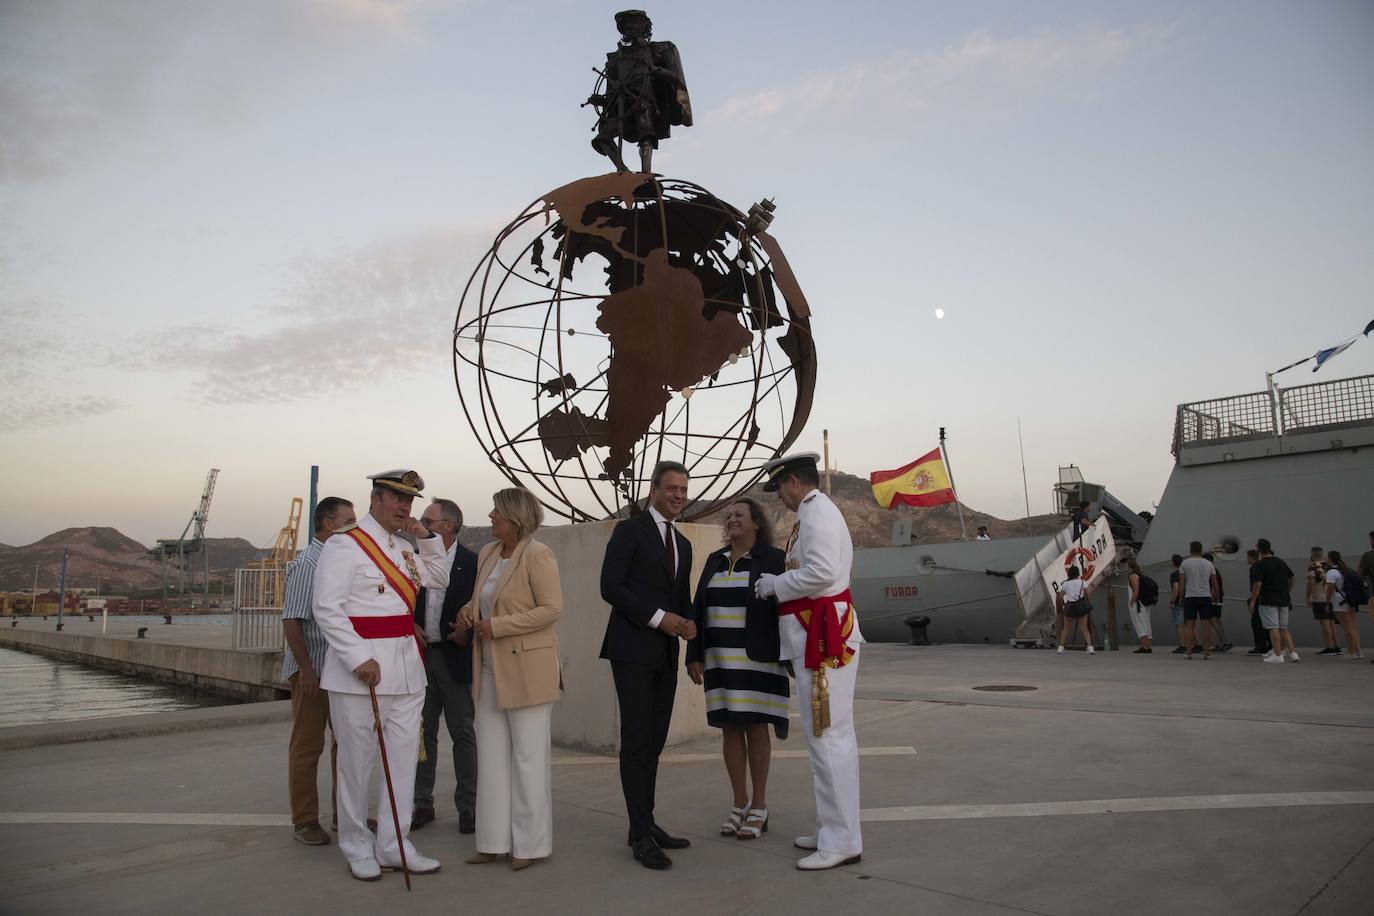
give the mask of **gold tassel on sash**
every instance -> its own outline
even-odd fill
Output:
[[[417,754],[417,762],[422,763],[427,761],[427,754],[424,745],[423,735],[424,731],[424,722],[422,716],[420,720],[419,737],[419,744]]]
[[[820,737],[826,728],[831,727],[828,685],[825,666],[823,665],[813,673],[811,702],[813,723],[812,728],[814,736]]]

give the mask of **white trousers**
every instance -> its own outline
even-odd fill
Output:
[[[856,647],[854,656],[849,663],[838,669],[826,669],[831,724],[819,738],[813,734],[811,704],[813,672],[803,666],[801,659],[793,659],[801,717],[801,724],[811,762],[816,808],[816,832],[819,850],[848,856],[862,854],[862,839],[860,823],[859,758],[853,718],[853,700],[861,647]]]
[[[1150,612],[1151,608],[1143,605],[1138,602],[1132,602],[1129,606],[1132,625],[1138,639],[1143,638],[1152,638],[1152,628]]]
[[[475,843],[477,851],[492,854],[511,854],[514,858],[537,859],[552,854],[552,810],[550,736],[552,703],[510,710],[498,709],[495,683],[488,666],[483,668],[481,689],[475,705],[475,727],[478,764]]]
[[[376,734],[370,696],[329,691],[332,726],[338,743],[337,788],[338,844],[346,860],[373,858],[383,865],[400,865],[400,852]],[[377,696],[400,826],[408,858],[417,855],[408,838],[412,810],[420,718],[425,692]],[[378,831],[375,838],[365,825],[369,807],[369,782],[376,769]]]

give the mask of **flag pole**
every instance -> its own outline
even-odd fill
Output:
[[[946,432],[944,427],[939,427],[939,443],[946,470],[950,480],[951,489],[954,493],[956,506],[961,527],[961,539],[967,540],[966,530],[952,469],[952,465],[949,459],[946,443]]]
[[[824,467],[824,491],[828,497],[831,493],[830,457],[828,428],[823,433]]]
[[[1022,436],[1020,416],[1017,417],[1018,434],[1018,442],[1020,451],[1021,463],[1021,468],[1023,480],[1023,491],[1025,499],[1025,520],[1027,537],[1031,534],[1028,487],[1024,454],[1024,445]]]

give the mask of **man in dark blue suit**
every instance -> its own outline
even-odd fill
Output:
[[[421,522],[433,533],[441,536],[451,562],[449,585],[444,589],[420,589],[416,602],[415,623],[425,645],[424,659],[428,681],[422,715],[423,742],[426,760],[417,763],[411,829],[416,831],[435,818],[433,794],[437,763],[439,718],[444,717],[452,742],[456,783],[454,799],[459,816],[459,833],[472,834],[475,830],[476,760],[473,699],[471,693],[472,670],[470,632],[456,625],[458,612],[472,598],[478,557],[456,541],[464,519],[460,508],[450,500],[435,497],[421,516]]]
[[[601,594],[611,609],[600,657],[610,660],[621,714],[620,775],[630,823],[629,841],[636,861],[651,869],[666,869],[672,862],[662,850],[688,847],[691,841],[670,835],[653,820],[658,761],[669,731],[679,663],[678,640],[694,638],[689,581],[692,560],[690,542],[672,526],[688,502],[689,474],[681,463],[665,461],[657,464],[652,475],[648,511],[619,522],[610,537],[601,573]]]

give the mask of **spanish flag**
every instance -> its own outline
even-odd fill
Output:
[[[956,497],[939,448],[937,448],[907,465],[893,471],[879,471],[871,473],[870,478],[875,499],[880,506],[890,509],[900,504],[915,506],[933,506],[955,501]]]

